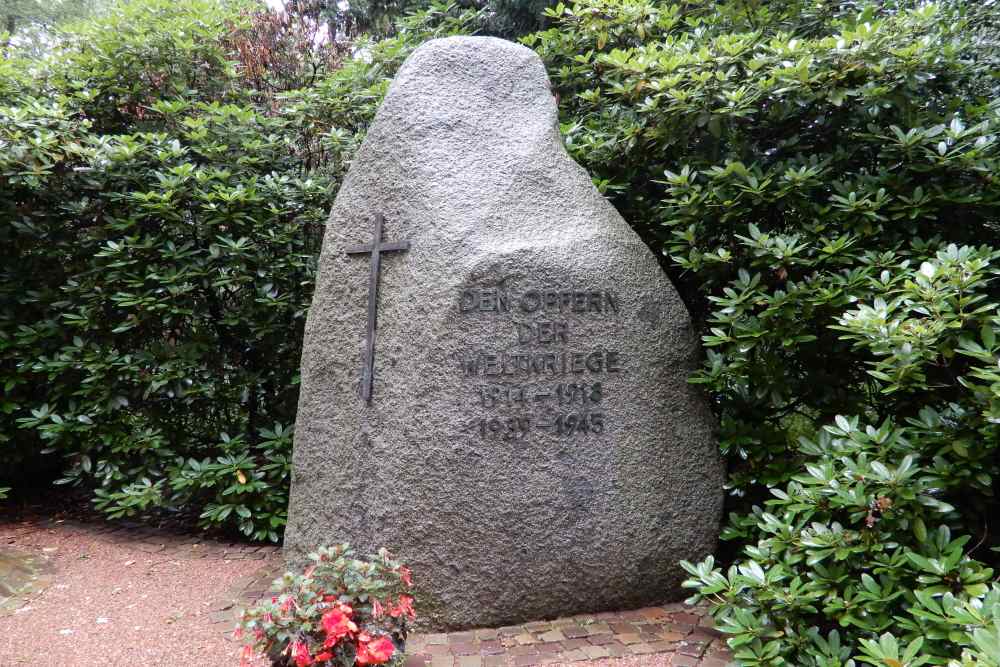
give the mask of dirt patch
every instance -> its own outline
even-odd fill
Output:
[[[10,554],[17,554],[6,575],[12,594],[0,603],[0,665],[106,665],[113,666],[160,665],[237,666],[239,646],[229,638],[240,598],[277,567],[281,557],[275,548],[203,541],[196,537],[141,529],[137,531],[105,524],[91,525],[70,522],[27,520],[0,525],[0,542]],[[39,583],[38,572],[28,576],[18,564],[43,562],[44,581]]]

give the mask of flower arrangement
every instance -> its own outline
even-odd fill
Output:
[[[260,601],[244,611],[234,636],[244,642],[240,666],[248,666],[255,656],[266,656],[274,667],[355,667],[366,667],[401,661],[409,622],[415,619],[412,596],[406,591],[412,586],[411,571],[383,549],[364,560],[356,559],[350,546],[346,543],[324,548],[308,556],[312,562],[302,574],[287,573],[272,584],[273,596]]]

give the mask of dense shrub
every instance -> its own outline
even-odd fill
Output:
[[[187,87],[204,82],[162,79],[168,95],[160,99],[145,89],[122,90],[104,68],[99,75],[66,80],[64,96],[54,101],[23,97],[0,109],[0,137],[5,149],[0,160],[0,201],[11,224],[4,230],[3,293],[7,395],[18,424],[70,458],[65,481],[100,485],[100,506],[117,515],[152,505],[204,505],[206,520],[239,516],[245,533],[275,538],[283,522],[285,480],[295,402],[295,359],[330,182],[326,177],[301,173],[290,120],[243,106],[182,96]],[[161,63],[141,52],[132,56],[156,69]],[[211,60],[205,57],[199,77],[210,78]]]
[[[66,458],[65,482],[98,488],[98,506],[116,516],[151,507],[187,508],[201,513],[204,523],[232,523],[253,537],[277,539],[283,525],[301,329],[342,137],[324,138],[325,169],[306,169],[302,135],[317,133],[284,108],[256,105],[224,47],[243,15],[237,6],[195,0],[179,3],[158,0],[126,5],[72,34],[40,72],[35,89],[8,95],[0,109],[0,207],[3,216],[0,291],[0,367],[5,387],[3,410],[17,427],[4,429],[6,462],[17,465],[17,452],[35,456],[41,444]]]
[[[746,664],[841,665],[850,658],[881,665],[941,664],[997,633],[989,528],[996,482],[1000,387],[997,304],[998,150],[999,104],[994,100],[996,52],[984,47],[981,15],[968,16],[972,3],[705,3],[586,0],[554,11],[555,28],[528,39],[546,59],[559,92],[567,145],[619,208],[661,255],[704,332],[706,363],[692,380],[711,393],[721,424],[722,446],[729,462],[732,518],[725,535],[743,550],[726,575],[711,561],[688,566],[697,592],[715,603],[715,614]],[[933,606],[976,609],[976,621],[959,621]],[[990,664],[989,652],[980,647],[979,664]]]
[[[841,417],[818,432],[814,438],[801,437],[798,449],[805,469],[781,488],[772,488],[773,498],[748,516],[734,518],[735,532],[757,538],[744,549],[744,559],[723,572],[712,557],[697,565],[683,563],[693,578],[686,584],[716,605],[718,627],[730,635],[737,659],[744,665],[794,664],[805,667],[838,664],[852,656],[864,662],[882,643],[865,644],[886,634],[886,642],[915,647],[913,657],[898,664],[942,664],[944,658],[975,650],[981,636],[1000,636],[1000,587],[992,583],[994,571],[966,554],[980,545],[969,545],[969,536],[954,537],[947,523],[956,508],[941,500],[941,463],[927,459],[917,446],[923,439],[939,437],[941,416],[928,410],[906,427],[897,427],[887,421],[876,427]],[[984,650],[976,664],[986,666],[999,654]],[[893,664],[879,659],[871,664]]]
[[[18,481],[16,471],[43,454],[62,458],[62,482],[93,490],[97,507],[114,517],[159,509],[192,513],[202,525],[234,528],[256,539],[279,540],[284,523],[302,333],[325,217],[340,179],[396,69],[413,47],[428,37],[472,30],[482,14],[435,4],[401,24],[400,38],[358,45],[367,57],[344,60],[344,46],[314,42],[308,17],[276,14],[249,0],[140,0],[112,6],[106,15],[68,31],[49,58],[37,62],[0,60],[0,379],[5,389],[0,408],[5,420],[0,481]]]

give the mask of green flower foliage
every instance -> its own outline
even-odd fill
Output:
[[[687,566],[698,597],[709,598],[743,665],[846,665],[991,664],[996,588],[989,549],[998,463],[1000,379],[998,257],[1000,116],[994,75],[1000,61],[990,39],[991,9],[978,3],[650,2],[643,0],[585,0],[550,12],[553,28],[524,39],[544,57],[557,89],[567,148],[593,174],[597,185],[660,254],[703,334],[706,362],[692,380],[710,393],[720,421],[722,447],[729,461],[730,521],[725,533],[739,553],[725,572],[711,560]],[[961,620],[958,609],[976,609],[978,621]]]

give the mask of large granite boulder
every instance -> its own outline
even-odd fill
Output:
[[[706,403],[686,381],[697,362],[698,348],[685,307],[652,254],[564,150],[557,128],[556,106],[543,65],[532,50],[494,38],[449,38],[429,42],[413,53],[400,70],[338,195],[326,231],[315,294],[306,328],[286,551],[294,563],[319,544],[348,540],[363,550],[385,545],[413,566],[419,611],[430,627],[488,626],[574,613],[626,608],[680,597],[680,559],[700,559],[715,547],[722,503],[723,474]],[[384,251],[374,274],[370,245],[379,215],[384,213]],[[366,329],[377,321],[369,396],[365,389]],[[378,277],[374,318],[368,318],[372,275]]]

